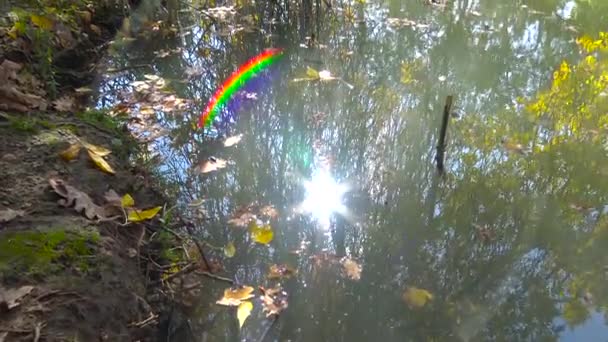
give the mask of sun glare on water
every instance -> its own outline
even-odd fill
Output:
[[[304,200],[300,206],[301,212],[309,213],[314,218],[325,228],[329,227],[331,216],[335,213],[343,215],[347,215],[347,209],[343,202],[343,196],[349,189],[347,185],[337,183],[328,172],[323,170],[313,174],[312,179],[304,182],[304,187],[306,192]]]

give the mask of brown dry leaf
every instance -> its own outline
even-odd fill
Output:
[[[67,207],[75,206],[73,207],[78,213],[82,213],[84,211],[86,217],[91,220],[104,218],[105,214],[103,208],[95,204],[88,195],[69,185],[62,180],[57,178],[49,178],[49,184],[58,195],[64,197],[57,202],[62,206]]]
[[[213,158],[200,163],[197,167],[197,171],[200,173],[207,173],[215,171],[226,167],[227,163],[225,160],[218,158]]]
[[[78,143],[70,145],[67,149],[59,153],[60,157],[66,161],[70,161],[78,157],[80,151],[82,147],[82,145]]]
[[[408,287],[402,295],[402,298],[410,308],[420,308],[424,306],[429,301],[433,300],[433,295],[427,290],[414,287]]]
[[[101,157],[108,156],[111,152],[112,151],[108,149],[103,147],[88,143],[83,141],[82,143],[85,148],[89,151]]]
[[[359,264],[351,259],[347,258],[342,258],[341,263],[343,267],[343,271],[346,276],[353,280],[360,280],[362,268]]]
[[[272,315],[278,315],[284,310],[288,307],[287,294],[280,286],[274,287],[276,288],[267,289],[260,287],[262,294],[261,298],[263,307],[263,311],[266,312],[266,316],[268,317]]]
[[[240,227],[247,227],[251,221],[256,220],[256,215],[251,211],[255,210],[253,205],[249,205],[247,206],[242,206],[238,207],[233,216],[229,221],[228,219],[228,224]]]
[[[122,199],[113,189],[109,189],[104,195],[104,198],[106,202],[110,205],[118,207],[121,207],[122,203]]]
[[[269,270],[268,279],[274,279],[289,278],[297,273],[297,271],[289,266],[288,266],[284,264],[274,264],[276,265],[271,265]]]
[[[102,157],[95,153],[90,150],[87,150],[89,156],[95,165],[101,170],[107,173],[114,174],[115,174],[115,172],[109,164]]]
[[[242,302],[253,297],[254,297],[253,292],[255,288],[248,286],[236,286],[229,288],[225,289],[224,294],[222,298],[216,302],[216,304],[228,306],[239,306]]]
[[[228,138],[224,141],[224,146],[226,147],[230,147],[237,144],[241,141],[243,135],[241,134],[237,134],[239,135],[232,136]]]
[[[263,207],[259,210],[259,212],[261,216],[265,216],[272,219],[277,217],[278,216],[278,212],[272,205],[268,205]]]
[[[24,216],[25,212],[26,211],[20,210],[16,210],[9,208],[4,209],[0,210],[0,223],[7,222],[8,222],[18,217]]]
[[[19,306],[21,299],[28,295],[34,288],[33,286],[20,286],[22,287],[11,289],[6,289],[0,288],[0,294],[1,294],[0,298],[3,298],[3,301],[0,302],[0,307],[4,307],[3,306],[9,310]]]
[[[75,106],[75,101],[73,97],[69,95],[66,95],[52,102],[55,109],[61,112],[70,112],[74,110],[75,110],[76,104]]]
[[[39,96],[22,92],[15,83],[18,77],[17,73],[22,67],[22,65],[6,59],[0,65],[0,110],[26,112],[32,109],[46,110],[47,104],[43,98]]]

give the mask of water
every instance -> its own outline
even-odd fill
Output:
[[[271,264],[286,264],[298,270],[296,277],[281,281],[290,304],[275,322],[265,317],[256,298],[252,314],[239,330],[235,310],[215,304],[226,285],[209,279],[194,306],[187,310],[195,341],[427,341],[604,341],[608,339],[605,311],[608,304],[605,208],[608,203],[606,131],[588,124],[608,107],[602,95],[578,94],[577,103],[595,104],[578,131],[559,124],[559,115],[570,118],[572,108],[552,107],[535,119],[518,99],[531,99],[551,87],[553,73],[565,59],[573,66],[583,60],[574,39],[585,34],[596,35],[606,17],[599,1],[451,1],[445,9],[416,1],[366,1],[314,13],[307,22],[294,8],[272,12],[269,4],[242,8],[236,18],[213,24],[207,16],[186,7],[181,13],[181,34],[160,39],[149,32],[115,48],[109,60],[114,67],[139,66],[102,82],[101,107],[116,104],[118,91],[147,74],[161,76],[178,96],[193,101],[193,108],[178,115],[157,111],[158,127],[170,130],[151,146],[163,157],[160,168],[166,181],[177,186],[181,205],[204,198],[202,209],[191,210],[201,237],[214,247],[234,243],[237,255],[227,259],[219,248],[208,253],[223,262],[224,274],[245,285],[271,287],[277,282],[266,278]],[[193,127],[212,92],[241,64],[268,47],[285,48],[285,57],[247,88],[250,100],[243,96],[206,131]],[[237,208],[251,204],[274,206],[280,215],[269,220],[275,236],[268,246],[254,243],[246,229],[228,225]],[[454,94],[456,106],[448,128],[445,175],[438,176],[434,160],[445,96]],[[346,81],[292,82],[306,76],[307,67],[330,72]],[[211,156],[229,161],[227,168],[199,175],[191,170]],[[360,280],[350,279],[342,267],[343,257],[362,265]],[[237,146],[223,147],[222,140],[239,133],[244,136]],[[415,21],[401,28],[388,24],[407,23],[403,18]],[[164,58],[157,52],[180,49]],[[277,21],[270,20],[271,13],[280,13]]]

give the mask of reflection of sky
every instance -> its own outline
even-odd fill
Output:
[[[582,324],[573,329],[567,328],[564,330],[560,336],[560,341],[567,342],[591,341],[598,342],[604,342],[608,341],[608,327],[605,322],[605,318],[601,312],[592,311],[589,319]],[[566,322],[561,319],[557,319],[554,323],[560,325],[567,325]]]

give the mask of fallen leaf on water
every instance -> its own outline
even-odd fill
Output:
[[[226,147],[230,147],[239,143],[242,138],[242,134],[237,134],[239,135],[232,136],[228,138],[224,141],[224,146]]]
[[[124,207],[131,207],[135,205],[135,201],[134,200],[130,194],[125,194],[121,199],[121,206]]]
[[[259,210],[261,216],[265,216],[269,218],[275,218],[278,216],[278,212],[272,205],[268,205],[266,206],[261,208],[260,211]]]
[[[238,306],[244,301],[253,297],[254,297],[253,292],[255,288],[248,286],[236,286],[234,287],[228,288],[224,290],[224,294],[222,298],[216,302],[216,304],[228,306]]]
[[[229,221],[228,219],[228,224],[234,225],[240,227],[247,227],[250,223],[252,221],[256,219],[256,215],[252,211],[252,206],[242,206],[237,209],[233,217]]]
[[[71,145],[66,149],[59,154],[61,158],[65,160],[66,161],[70,161],[76,158],[78,155],[82,147],[81,144],[76,143]]]
[[[320,78],[319,72],[315,69],[310,67],[307,67],[306,75],[311,78],[315,78],[316,79]]]
[[[273,233],[272,229],[270,225],[265,225],[259,226],[255,221],[250,224],[249,230],[251,234],[252,238],[255,242],[263,244],[267,244],[272,241],[273,237]]]
[[[103,157],[108,155],[112,152],[109,149],[99,146],[85,142],[82,142],[83,146],[89,151],[101,157]]]
[[[0,304],[5,304],[0,306],[0,307],[4,306],[9,310],[10,310],[20,305],[20,301],[31,292],[35,288],[32,286],[23,286],[13,289],[9,289],[5,290],[0,287],[0,294],[3,296],[0,296],[4,300]]]
[[[342,267],[343,265],[343,270],[346,276],[353,280],[360,280],[360,279],[362,268],[359,264],[351,259],[347,258],[343,258],[341,261]]]
[[[198,200],[194,200],[187,205],[190,207],[198,207],[204,204],[205,199],[196,199]]]
[[[213,158],[205,161],[200,164],[199,164],[197,168],[199,173],[207,173],[221,169],[226,167],[227,163],[225,160],[217,158]]]
[[[429,301],[433,300],[433,295],[428,291],[424,289],[420,289],[415,287],[408,287],[402,295],[402,298],[410,308],[420,308],[424,306]]]
[[[268,279],[272,279],[289,278],[297,273],[298,272],[294,269],[286,265],[282,264],[274,264],[276,265],[271,265],[269,270]]]
[[[287,294],[280,286],[274,287],[276,288],[267,289],[260,287],[262,294],[261,298],[263,307],[263,311],[266,312],[267,317],[280,314],[284,310],[288,307]]]
[[[104,218],[105,214],[104,209],[101,207],[96,205],[87,194],[69,185],[62,180],[57,178],[52,178],[48,180],[50,185],[56,193],[62,197],[58,202],[59,205],[66,207],[73,206],[78,213],[82,213],[84,211],[86,217],[91,220]]]
[[[229,242],[223,249],[223,251],[226,257],[230,258],[234,257],[234,256],[236,252],[236,248],[233,242]]]
[[[10,208],[5,208],[7,209],[0,210],[0,222],[8,222],[16,218],[24,215],[26,213],[22,210],[14,210]]]
[[[249,301],[245,301],[240,304],[237,310],[237,318],[239,322],[239,326],[241,329],[245,321],[249,316],[250,315],[253,308],[253,304]]]
[[[93,152],[90,151],[92,150],[87,150],[89,156],[95,165],[101,170],[107,173],[114,174],[115,174],[115,172],[109,164],[99,155]]]
[[[153,208],[144,210],[132,209],[128,211],[127,221],[132,222],[138,222],[143,221],[149,219],[151,219],[157,215],[157,213],[162,209],[161,205]]]

